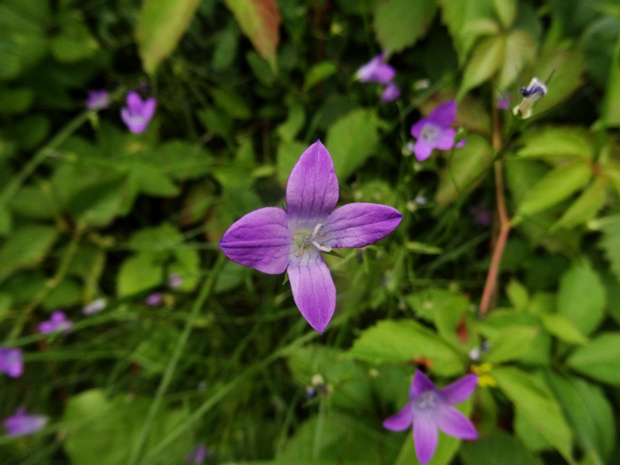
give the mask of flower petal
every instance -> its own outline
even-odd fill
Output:
[[[394,431],[402,431],[410,427],[413,421],[413,417],[411,405],[408,402],[398,413],[388,418],[383,422],[383,426],[388,429]]]
[[[465,439],[477,439],[478,435],[473,423],[462,413],[454,407],[448,404],[444,404],[437,407],[434,412],[434,419],[437,426],[444,433],[454,437]]]
[[[156,100],[153,98],[148,98],[144,103],[141,111],[142,117],[146,120],[147,124],[152,118],[154,114],[156,107]]]
[[[323,260],[319,255],[315,262],[305,265],[291,263],[287,270],[292,291],[295,302],[302,315],[315,330],[322,333],[331,319],[335,310],[336,296],[335,286],[331,277],[329,270]]]
[[[329,153],[319,139],[305,150],[292,170],[288,180],[286,192],[287,214],[289,221],[294,221],[293,230],[297,230],[297,225],[320,220],[327,216],[336,205],[339,195],[337,178],[334,169],[333,161]]]
[[[409,391],[409,395],[411,400],[412,400],[420,396],[423,392],[428,391],[437,391],[434,384],[422,371],[418,370],[414,373],[414,378]]]
[[[143,102],[141,98],[138,93],[134,91],[130,91],[126,97],[126,104],[129,109],[130,113],[140,113],[142,109]]]
[[[441,133],[438,136],[435,142],[435,147],[441,150],[448,150],[453,147],[456,134],[456,130],[449,128],[447,129],[443,129]]]
[[[450,126],[453,122],[456,116],[456,112],[457,108],[455,101],[451,100],[442,104],[438,106],[429,114],[428,119],[439,126],[446,128]]]
[[[422,131],[424,127],[428,122],[428,121],[425,117],[414,124],[411,128],[411,135],[417,139],[419,139],[421,136]]]
[[[359,202],[345,205],[337,209],[329,215],[328,222],[325,227],[325,239],[324,244],[334,248],[345,248],[364,247],[385,237],[395,229],[402,219],[402,214],[392,207],[379,204]]]
[[[462,402],[471,396],[478,384],[478,376],[475,374],[468,374],[462,378],[439,390],[439,394],[444,401],[449,404],[457,404]]]
[[[427,159],[431,154],[434,147],[426,142],[423,138],[419,138],[416,142],[414,146],[414,153],[416,157],[419,161],[423,161]]]
[[[413,415],[413,435],[416,455],[420,464],[424,465],[433,457],[438,443],[438,431],[436,426],[431,417],[427,415]]]
[[[372,59],[371,61],[359,68],[356,74],[357,78],[362,82],[376,82],[382,84],[386,84],[394,78],[395,74],[394,68],[384,62],[385,56],[384,54],[380,54]]]
[[[383,91],[381,97],[381,101],[385,103],[390,102],[397,99],[401,94],[399,87],[391,81],[388,82]]]
[[[229,228],[219,243],[220,247],[229,259],[242,265],[254,268],[267,274],[279,274],[284,272],[288,264],[292,238],[286,222],[286,212],[282,209],[274,207],[266,207],[251,212],[242,217]]]

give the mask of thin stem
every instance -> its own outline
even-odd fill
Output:
[[[146,441],[154,423],[155,418],[161,406],[164,395],[172,379],[178,363],[200,311],[209,297],[224,264],[226,259],[223,254],[219,254],[218,258],[202,288],[199,295],[194,304],[183,331],[178,341],[172,356],[169,361],[154,398],[151,404],[138,439],[134,445],[128,464],[133,465],[137,463],[143,451]]]

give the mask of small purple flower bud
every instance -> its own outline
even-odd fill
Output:
[[[137,92],[132,91],[127,94],[126,102],[127,106],[121,109],[121,117],[124,122],[132,133],[142,133],[147,127],[154,114],[156,106],[156,102],[154,98],[149,98],[143,101]]]
[[[362,82],[374,82],[385,85],[392,81],[395,75],[395,71],[393,67],[385,63],[386,55],[388,55],[384,52],[375,57],[369,62],[359,68],[356,74],[357,78]]]
[[[38,328],[41,333],[46,333],[59,332],[61,331],[65,333],[69,331],[73,324],[72,322],[66,319],[66,315],[61,311],[55,311],[51,316],[50,320],[43,322],[39,324]]]
[[[391,80],[385,87],[381,97],[382,102],[387,103],[396,100],[401,94],[400,89]]]
[[[17,408],[17,410],[15,415],[4,420],[4,426],[7,431],[7,436],[12,437],[21,436],[31,434],[41,429],[46,425],[48,420],[47,417],[39,415],[28,415],[23,407]]]
[[[109,108],[110,103],[110,99],[109,92],[104,89],[100,90],[89,90],[87,98],[85,104],[88,109],[94,110],[98,110],[105,109]]]
[[[153,307],[157,307],[161,306],[163,300],[163,296],[161,292],[155,292],[153,293],[147,297],[146,301],[145,301],[148,306]]]
[[[23,372],[23,354],[21,350],[17,348],[8,348],[0,347],[0,371],[5,373],[12,378],[18,378]]]

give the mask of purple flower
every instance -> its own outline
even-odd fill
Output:
[[[456,105],[455,101],[448,101],[438,106],[431,112],[427,118],[423,118],[412,126],[411,133],[417,140],[414,146],[414,151],[416,158],[420,161],[427,159],[435,147],[441,150],[450,150],[454,145],[454,140],[456,135],[456,131],[450,128],[456,116]],[[461,141],[455,147],[461,147],[465,145],[465,141]]]
[[[382,93],[381,100],[386,103],[397,99],[401,94],[400,90],[392,80],[385,87]]]
[[[435,452],[438,440],[438,429],[451,436],[464,439],[477,439],[477,432],[472,422],[451,404],[459,404],[469,398],[477,385],[478,379],[477,375],[470,374],[441,389],[437,390],[432,381],[422,371],[416,371],[409,392],[410,401],[400,412],[384,421],[383,426],[388,429],[395,431],[403,431],[413,425],[413,437],[417,458],[421,464],[425,464],[431,459]]]
[[[48,420],[47,417],[39,415],[28,415],[23,407],[17,408],[17,410],[15,415],[4,420],[4,426],[7,431],[7,436],[11,437],[31,434],[43,428],[46,424]]]
[[[104,298],[100,298],[93,301],[84,307],[83,307],[82,311],[84,315],[91,315],[97,313],[101,311],[106,307],[107,303],[105,299]]]
[[[317,141],[305,150],[292,170],[287,183],[286,194],[287,210],[274,207],[262,208],[247,214],[232,225],[224,235],[219,245],[228,258],[240,264],[251,267],[268,274],[279,274],[287,271],[295,302],[302,315],[315,330],[322,333],[331,319],[335,310],[336,294],[334,283],[320,252],[329,252],[334,248],[353,248],[366,246],[385,237],[396,228],[403,217],[396,209],[389,206],[370,203],[349,204],[332,211],[338,202],[339,190],[332,157],[321,142]]]
[[[163,296],[161,292],[154,292],[147,297],[146,301],[145,301],[148,306],[153,307],[158,307],[162,304],[163,298]]]
[[[393,67],[385,63],[386,56],[386,52],[384,52],[375,57],[369,62],[359,68],[356,74],[357,78],[362,82],[374,82],[382,84],[387,84],[392,81],[395,75],[395,71]]]
[[[67,320],[65,314],[61,311],[56,311],[51,316],[50,320],[40,323],[38,327],[41,333],[50,333],[59,331],[66,332],[71,328],[73,324],[71,321]]]
[[[499,98],[496,105],[498,109],[505,110],[511,110],[509,100],[507,97],[502,97],[500,98]]]
[[[154,98],[149,98],[143,101],[135,91],[132,91],[127,94],[126,101],[127,106],[121,109],[121,116],[124,122],[132,133],[140,133],[144,131],[152,118],[156,107],[156,102]]]
[[[207,457],[211,457],[213,455],[211,451],[203,444],[199,444],[193,451],[189,452],[186,456],[185,462],[191,464],[197,465],[201,465]]]
[[[531,110],[534,103],[539,99],[547,94],[547,88],[545,84],[536,77],[532,78],[532,79],[527,87],[521,87],[521,93],[523,98],[520,104],[512,110],[515,115],[516,115],[520,112],[523,118],[529,118],[531,115]]]
[[[85,104],[88,109],[94,110],[107,109],[110,104],[109,92],[104,89],[102,90],[89,90],[87,98]]]
[[[17,348],[6,348],[0,347],[0,372],[5,372],[8,376],[15,378],[19,377],[23,372],[23,354],[21,350]]]
[[[175,289],[180,287],[183,283],[183,279],[179,274],[175,273],[171,273],[168,277],[168,287],[172,289]]]

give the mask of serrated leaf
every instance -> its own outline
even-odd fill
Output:
[[[502,24],[504,29],[509,29],[513,23],[516,15],[517,9],[517,0],[493,0],[495,11],[500,20]]]
[[[620,332],[609,332],[600,335],[592,340],[586,345],[575,350],[566,361],[567,365],[576,371],[593,379],[616,386],[620,386]]]
[[[462,83],[457,98],[458,99],[464,95],[471,89],[477,86],[485,81],[495,74],[498,70],[503,62],[506,44],[506,40],[505,36],[495,35],[482,39],[473,50],[465,68]]]
[[[572,443],[571,432],[561,412],[560,406],[547,387],[539,380],[533,376],[513,367],[503,367],[494,369],[490,373],[506,396],[527,418],[535,429],[557,449],[566,460],[572,463]]]
[[[398,52],[415,44],[417,40],[425,34],[435,14],[437,8],[434,0],[390,0],[377,3],[373,24],[377,40],[383,49],[392,52]]]
[[[559,339],[570,344],[576,344],[583,345],[587,343],[588,341],[587,337],[582,333],[574,323],[563,315],[555,314],[543,314],[540,316],[544,327],[551,334],[555,336]]]
[[[592,174],[590,167],[583,163],[566,163],[555,168],[535,184],[525,197],[519,206],[518,215],[523,216],[529,216],[544,210],[556,204],[565,199],[578,190],[588,181]]]
[[[534,157],[538,158],[553,157],[574,157],[582,159],[592,159],[594,153],[590,135],[583,128],[577,127],[549,127],[542,130],[527,135],[522,139],[523,147],[519,150],[517,154],[522,157]]]
[[[513,325],[503,328],[496,332],[494,336],[489,339],[489,350],[484,356],[484,361],[490,363],[501,363],[517,359],[529,350],[531,343],[539,332],[539,329],[535,327]]]
[[[405,320],[401,321],[393,321],[389,320],[380,322],[375,326],[363,331],[355,341],[352,348],[347,352],[347,356],[375,363],[407,363],[417,356],[428,358],[433,362],[429,371],[446,376],[452,376],[462,373],[464,368],[462,363],[460,354],[434,332],[414,321]]]
[[[326,145],[333,159],[335,168],[338,178],[344,181],[372,155],[379,140],[377,131],[378,119],[375,111],[363,109],[356,109],[336,121],[330,128],[327,135]]]
[[[270,64],[274,71],[276,67],[276,52],[279,41],[279,28],[281,20],[279,11],[275,0],[226,0],[226,4],[233,13],[243,33],[248,37],[259,54]]]
[[[607,259],[610,263],[610,267],[618,280],[620,281],[620,214],[597,220],[589,226],[602,231],[603,235],[598,245],[603,251]]]
[[[199,0],[150,0],[142,3],[142,8],[139,15],[136,36],[144,70],[149,74],[154,74],[159,66],[174,50],[190,23],[200,2]]]
[[[574,323],[584,335],[588,335],[598,327],[604,317],[605,302],[605,288],[599,276],[586,259],[582,259],[574,262],[569,270],[564,273],[560,279],[557,304],[558,308],[558,314],[562,315]]]

